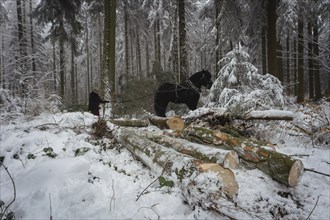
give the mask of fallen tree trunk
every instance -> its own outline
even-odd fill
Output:
[[[229,198],[234,201],[236,198],[238,190],[238,185],[234,174],[230,169],[224,168],[215,163],[207,163],[187,155],[178,152],[172,149],[165,147],[150,140],[133,134],[132,131],[122,128],[117,137],[129,151],[145,165],[159,175],[163,174],[170,178],[181,187],[184,195],[189,204],[203,204],[204,208],[217,207],[217,205],[221,199]]]
[[[203,161],[207,163],[216,163],[221,165],[226,168],[235,169],[239,168],[239,163],[238,154],[234,151],[230,151],[217,148],[211,147],[190,142],[186,140],[179,138],[171,137],[167,135],[157,133],[148,131],[139,131],[137,134],[164,146],[171,148],[181,153],[191,156],[195,158]]]
[[[192,123],[196,121],[201,121],[206,122],[212,127],[216,125],[221,125],[221,126],[229,124],[234,120],[236,119],[243,120],[293,120],[293,114],[291,111],[277,110],[265,110],[259,111],[255,110],[248,113],[244,115],[238,116],[234,116],[230,114],[227,110],[228,109],[220,108],[216,108],[212,109],[209,109],[207,112],[203,111],[196,115],[188,117],[185,118],[185,122],[187,125]]]
[[[256,111],[256,110],[248,113],[242,117],[242,119],[247,120],[253,120],[257,119],[266,120],[293,120],[293,114],[291,111],[275,110],[270,110]]]
[[[180,137],[194,142],[206,144],[212,146],[233,150],[237,153],[240,159],[250,166],[257,168],[270,176],[275,180],[281,183],[292,187],[296,185],[304,169],[303,164],[300,160],[296,160],[286,155],[265,148],[263,143],[238,137],[235,137],[229,134],[200,127],[190,126],[181,132]]]
[[[150,125],[153,125],[158,127],[162,129],[166,128],[167,129],[178,130],[182,130],[184,127],[184,122],[181,118],[177,117],[166,118],[153,116],[154,117],[151,117],[147,120],[133,119],[111,119],[110,122],[114,124],[119,126],[130,127],[146,127]]]
[[[132,127],[146,127],[150,125],[150,124],[147,120],[131,119],[111,119],[110,121],[111,123],[119,126]]]

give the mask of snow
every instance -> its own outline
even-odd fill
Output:
[[[156,174],[149,170],[132,156],[126,148],[117,146],[108,139],[94,140],[91,136],[91,124],[97,121],[97,117],[87,113],[77,112],[73,113],[58,113],[54,114],[46,113],[34,117],[21,115],[2,114],[0,118],[1,125],[0,132],[0,155],[5,157],[4,162],[15,182],[17,198],[10,208],[18,218],[27,219],[49,219],[51,214],[54,219],[223,219],[216,213],[197,207],[190,207],[184,200],[184,195],[179,187],[160,187],[158,181],[148,187],[143,195],[136,201],[141,192],[157,178]],[[241,167],[234,170],[239,186],[239,191],[237,197],[237,207],[232,203],[224,201],[220,208],[223,212],[240,219],[306,219],[311,212],[310,219],[330,219],[330,178],[311,172],[305,172],[295,188],[289,188],[274,181],[267,175],[256,169],[248,169]],[[273,131],[272,123],[258,126],[259,132],[275,144],[278,151],[302,160],[306,168],[330,174],[330,158],[329,147],[312,147],[309,137],[287,135],[288,131],[282,132]],[[2,166],[0,169],[0,199],[7,204],[13,199],[13,187],[9,177]],[[54,158],[48,157],[42,149],[52,147],[57,156]],[[306,119],[306,111],[299,110],[293,114],[301,120]],[[90,150],[80,156],[75,156],[76,149],[89,148]],[[279,130],[283,129],[288,126],[287,122],[273,122],[278,124]],[[204,182],[203,174],[195,181]],[[29,154],[33,154],[36,158],[31,160],[27,158]],[[208,108],[202,108],[198,110],[205,113]],[[108,123],[113,130],[115,125]],[[154,126],[148,129],[157,130]],[[204,190],[215,190],[208,189],[206,184]],[[197,110],[190,113],[195,115]]]
[[[269,109],[271,110],[257,111],[259,110],[252,111],[247,114],[248,117],[263,118],[273,117],[284,118],[293,118],[293,112],[289,111],[279,110],[273,109]]]

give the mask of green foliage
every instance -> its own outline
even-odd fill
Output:
[[[166,180],[163,176],[161,176],[157,179],[159,180],[160,187],[166,186],[169,187],[174,187],[174,182],[170,180]]]
[[[33,154],[29,153],[27,157],[27,159],[35,159],[37,157]]]
[[[0,219],[7,220],[13,220],[15,219],[15,215],[14,212],[11,211],[9,212],[6,211],[6,213],[4,213],[6,208],[5,204],[1,199],[0,201],[0,218],[2,215],[2,218]]]
[[[90,148],[86,147],[81,147],[83,148],[79,148],[75,150],[75,157],[84,155],[84,154],[90,150]]]
[[[1,199],[0,202],[0,209],[2,209],[5,204]]]
[[[54,152],[53,148],[49,147],[48,148],[44,148],[43,151],[45,152],[44,157],[45,155],[52,158],[54,158],[58,155]]]

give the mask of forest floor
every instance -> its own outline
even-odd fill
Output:
[[[191,207],[185,202],[179,187],[160,186],[158,180],[151,184],[158,176],[140,163],[126,148],[115,143],[111,138],[95,139],[92,135],[92,124],[99,119],[90,113],[75,112],[51,114],[46,113],[33,117],[20,114],[0,114],[0,156],[4,157],[3,164],[7,167],[15,185],[16,199],[9,209],[14,212],[17,219],[77,219],[225,219],[214,212],[197,207]],[[239,187],[236,207],[225,205],[221,208],[238,219],[330,219],[330,176],[308,171],[304,172],[296,187],[290,188],[274,181],[267,175],[256,169],[239,168],[234,170]],[[295,118],[293,122],[276,121],[272,122],[249,122],[253,127],[255,136],[261,137],[276,145],[276,150],[280,152],[302,160],[306,168],[330,175],[330,167],[329,124],[330,112],[329,103],[325,103],[321,110],[308,106],[296,108],[294,114]],[[13,184],[6,170],[0,166],[0,200],[5,203],[1,208],[5,207],[13,200],[14,194]],[[144,129],[160,130],[154,125]],[[116,129],[113,124],[108,123],[109,130]],[[299,129],[291,125],[295,123],[299,125]],[[143,195],[139,196],[144,189]]]

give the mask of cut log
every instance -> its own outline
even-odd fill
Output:
[[[237,153],[234,151],[230,151],[198,144],[190,142],[186,140],[180,138],[170,137],[170,136],[157,133],[149,131],[139,131],[138,135],[144,137],[164,146],[171,148],[181,153],[191,156],[195,158],[203,161],[207,163],[215,163],[220,164],[226,168],[237,169],[239,165],[239,161]]]
[[[224,168],[217,164],[212,163],[212,168],[206,168],[206,163],[190,156],[180,153],[172,149],[165,147],[150,140],[136,135],[126,129],[121,129],[118,138],[128,150],[144,164],[159,175],[164,175],[171,179],[182,188],[188,203],[194,203],[198,201],[198,204],[203,204],[207,206],[214,204],[219,204],[220,199],[228,198],[235,201],[238,191],[238,185],[234,174],[230,169]],[[196,179],[200,179],[200,181],[209,184],[205,189],[206,185],[201,185]],[[200,193],[196,194],[200,189],[203,189],[203,197]],[[197,190],[192,193],[193,188]]]
[[[183,129],[185,125],[183,120],[181,118],[177,117],[166,118],[154,116],[153,117],[149,117],[149,120],[151,124],[156,126],[160,128],[163,128],[175,130],[181,130]]]
[[[119,126],[132,127],[146,127],[150,125],[150,124],[147,120],[131,119],[111,119],[110,122],[114,124]]]
[[[151,117],[147,120],[131,119],[111,119],[110,122],[114,124],[119,126],[130,127],[146,127],[150,125],[150,124],[158,127],[162,129],[166,128],[167,129],[178,130],[182,130],[184,127],[184,122],[181,118],[177,117],[166,118],[153,116],[155,117]]]
[[[245,115],[242,119],[249,120],[259,119],[266,120],[293,120],[293,114],[291,111],[275,110],[264,110],[262,111],[252,111]]]
[[[304,168],[303,163],[299,160],[293,159],[289,156],[279,153],[267,148],[265,144],[254,140],[251,140],[233,136],[222,132],[200,127],[189,126],[181,132],[181,137],[194,142],[206,144],[220,148],[229,149],[235,151],[240,159],[247,165],[251,167],[256,168],[271,176],[274,180],[291,187],[296,186],[299,179],[303,172]]]

